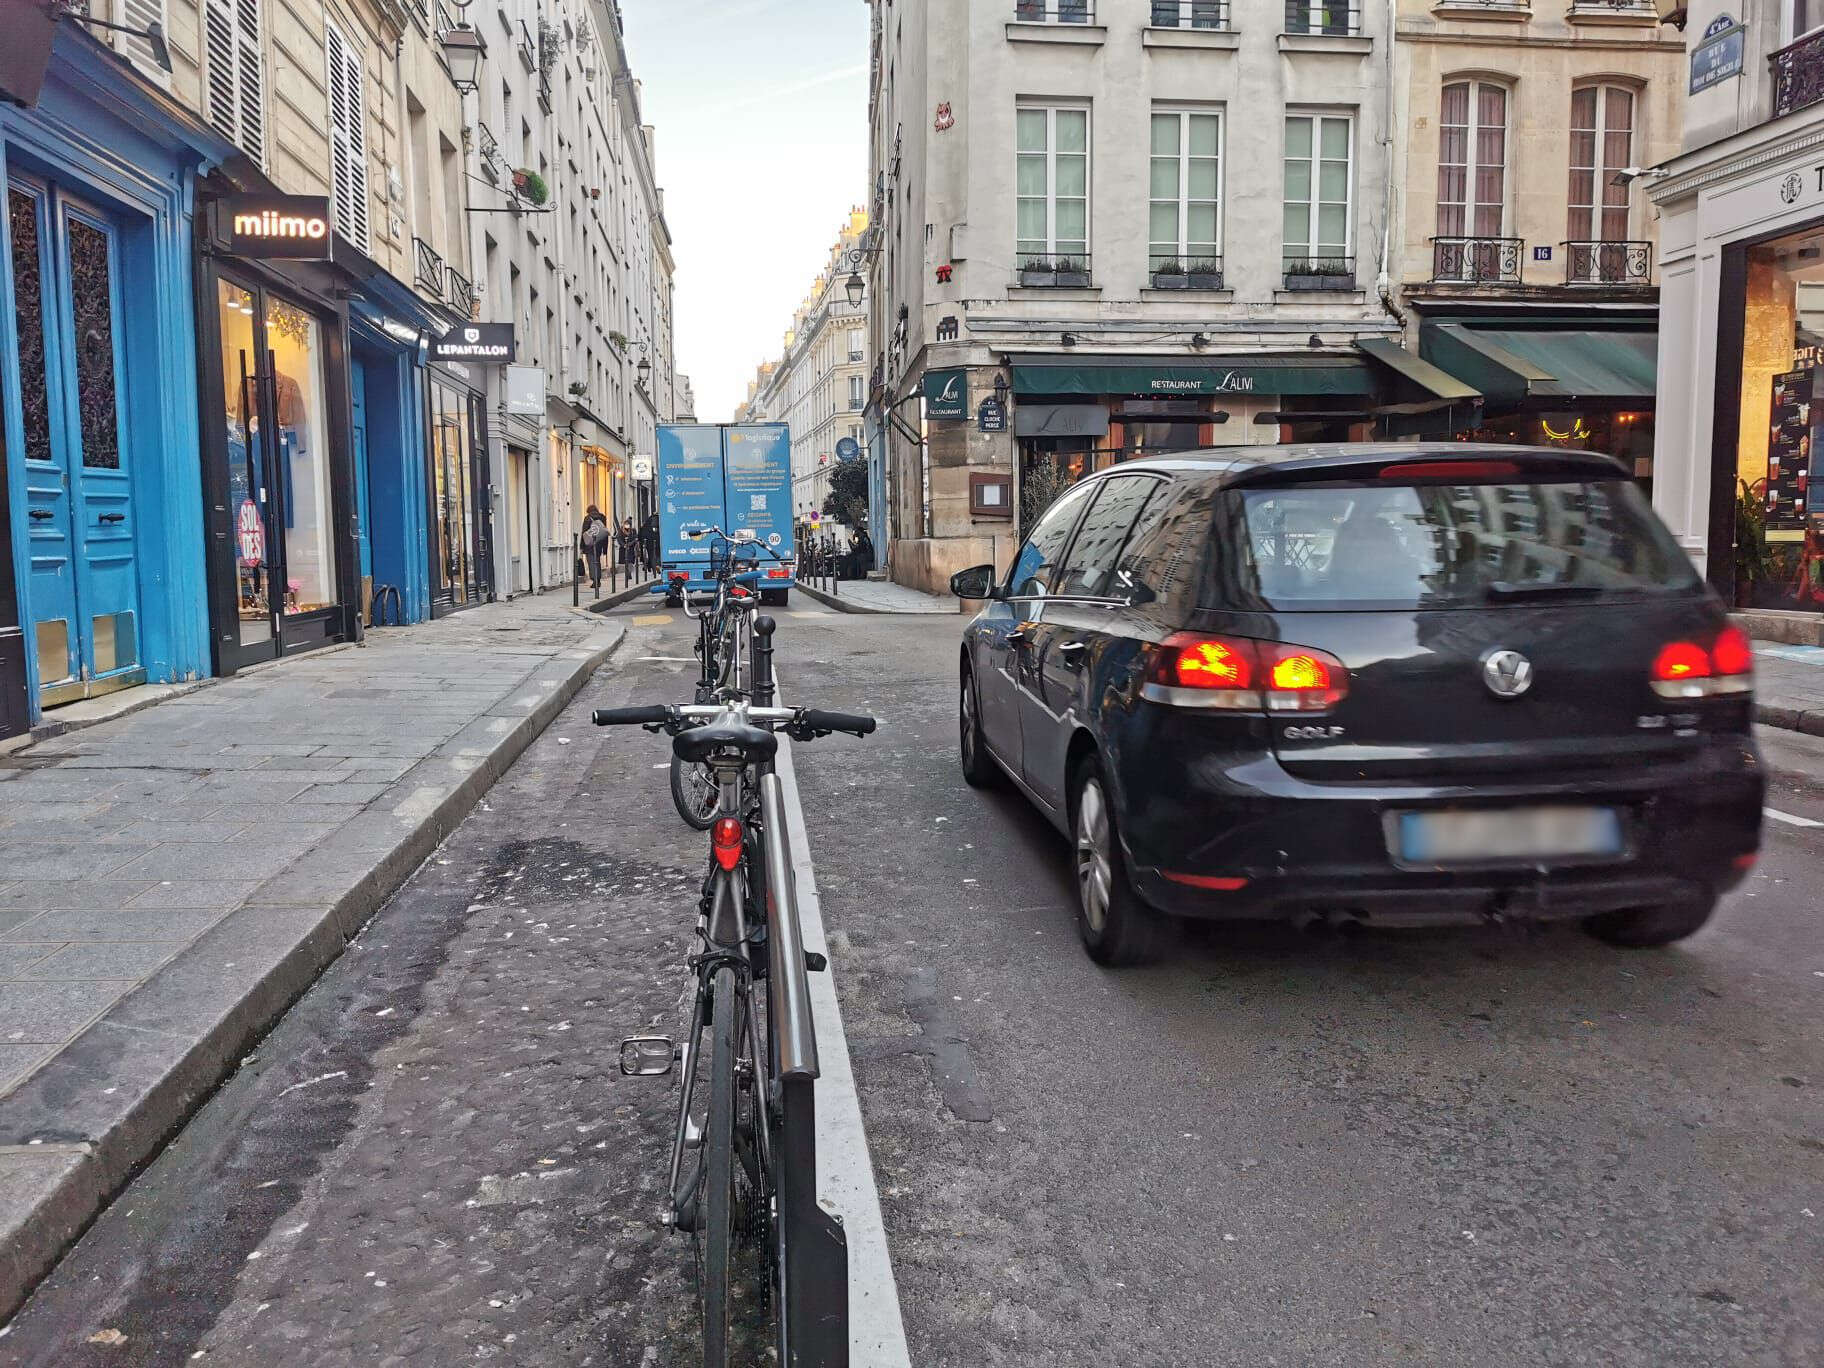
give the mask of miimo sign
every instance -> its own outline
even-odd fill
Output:
[[[258,259],[331,259],[333,230],[328,197],[308,196],[244,195],[226,198],[221,205],[221,223],[232,255]]]

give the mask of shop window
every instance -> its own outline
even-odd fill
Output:
[[[1824,434],[1824,286],[1824,232],[1814,230],[1747,249],[1736,478],[1734,575],[1738,602],[1746,607],[1824,609],[1824,499],[1813,493],[1813,454]]]

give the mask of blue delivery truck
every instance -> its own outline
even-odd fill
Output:
[[[679,602],[684,593],[714,587],[707,577],[713,557],[727,550],[706,533],[712,527],[740,537],[751,533],[764,550],[757,553],[756,564],[763,574],[761,601],[776,605],[786,603],[793,580],[794,541],[791,496],[791,443],[786,424],[677,424],[658,427],[655,487],[658,509],[662,582],[654,591],[664,593],[669,604]]]

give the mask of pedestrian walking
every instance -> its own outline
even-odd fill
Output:
[[[645,572],[650,575],[657,572],[659,561],[659,521],[655,511],[646,516],[641,529],[641,542]]]
[[[596,505],[590,504],[587,508],[580,532],[580,539],[593,591],[599,593],[602,579],[602,558],[611,534],[607,520]]]
[[[627,569],[630,578],[639,553],[639,536],[632,517],[627,515],[618,531],[617,536],[618,550],[620,562]]]
[[[851,579],[865,579],[867,575],[874,567],[874,555],[870,537],[865,527],[857,529],[851,548]]]

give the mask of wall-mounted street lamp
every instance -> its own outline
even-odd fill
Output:
[[[61,16],[86,26],[121,33],[140,38],[146,43],[153,62],[167,74],[171,74],[173,70],[162,24],[153,20],[143,29],[98,19],[74,10],[64,10]]]
[[[865,287],[863,280],[859,273],[851,273],[845,284],[845,291],[848,302],[852,307],[859,307],[864,297]]]
[[[637,383],[643,390],[647,385],[653,369],[650,359],[643,352],[636,366]]]
[[[479,90],[480,72],[486,52],[485,41],[476,29],[464,24],[444,31],[439,36],[439,43],[454,87],[463,95]]]

